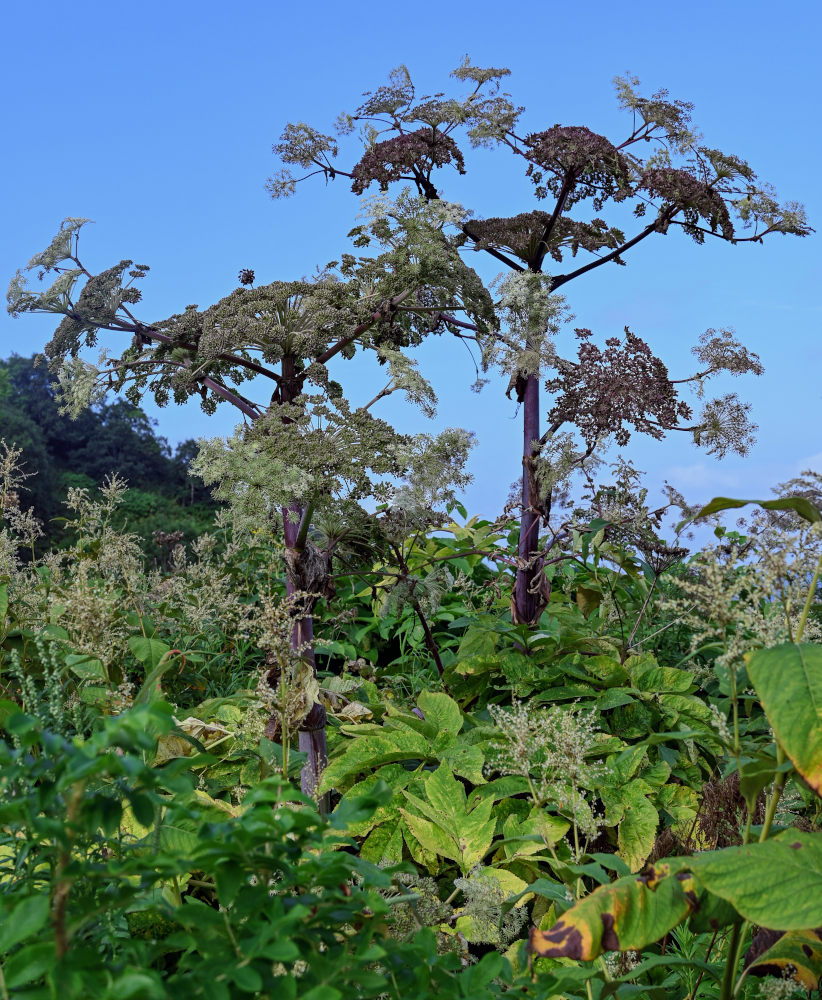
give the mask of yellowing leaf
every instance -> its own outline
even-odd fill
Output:
[[[784,934],[750,966],[752,970],[757,970],[760,975],[773,975],[778,971],[782,976],[792,978],[809,991],[818,990],[822,973],[822,927],[815,930],[796,930]]]
[[[357,736],[349,742],[340,756],[334,758],[324,770],[319,791],[324,792],[341,785],[347,780],[365,771],[371,771],[382,764],[411,759],[428,760],[431,748],[430,743],[422,735],[411,730],[395,731],[391,732],[383,730],[384,735],[372,735],[370,728],[367,735]]]
[[[752,683],[777,738],[799,773],[818,794],[822,796],[822,645],[804,644],[786,644],[755,652],[748,660],[747,669]]]
[[[339,712],[335,713],[337,717],[353,723],[358,723],[366,719],[372,718],[373,714],[370,708],[360,702],[354,701],[349,701]]]
[[[601,886],[570,909],[547,931],[532,929],[529,945],[531,951],[541,957],[568,958],[580,961],[591,961],[606,951],[640,950],[661,938],[684,919],[696,905],[697,899],[693,880],[687,872],[675,872],[676,861],[656,866],[648,876],[622,878],[607,886]],[[684,867],[688,859],[680,859]]]
[[[576,591],[576,602],[579,609],[583,616],[587,618],[599,607],[603,599],[603,595],[601,590],[581,586],[577,586]]]
[[[463,721],[462,714],[456,702],[444,693],[432,692],[422,692],[417,701],[418,706],[425,716],[425,720],[434,724],[439,732],[443,732],[455,735],[462,729]]]
[[[638,794],[626,803],[625,813],[618,827],[619,856],[626,862],[633,873],[640,870],[654,845],[658,823],[658,815],[654,806],[645,796]]]
[[[478,801],[469,811],[464,788],[444,763],[425,782],[426,801],[408,791],[404,793],[407,800],[422,816],[404,809],[402,813],[411,831],[424,847],[457,862],[465,875],[486,856],[492,843],[496,824],[492,816],[493,798]]]

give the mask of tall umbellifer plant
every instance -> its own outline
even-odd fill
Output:
[[[773,233],[805,235],[810,232],[801,204],[780,204],[743,159],[706,146],[691,124],[692,104],[669,99],[666,90],[642,97],[634,77],[616,78],[618,101],[631,118],[625,133],[613,141],[583,125],[546,125],[538,119],[532,132],[520,124],[524,112],[498,86],[509,70],[473,67],[467,58],[451,75],[471,88],[466,94],[417,97],[407,69],[401,66],[352,113],[338,118],[335,138],[303,123],[287,125],[274,151],[286,166],[268,182],[273,197],[292,195],[298,182],[314,175],[349,178],[353,192],[360,195],[376,183],[383,193],[396,183],[411,183],[422,200],[435,204],[442,196],[434,173],[450,166],[463,175],[467,168],[459,133],[473,147],[490,147],[509,153],[533,184],[537,206],[511,217],[470,218],[470,213],[454,214],[463,248],[484,251],[506,267],[498,302],[500,318],[507,321],[495,341],[484,340],[486,362],[498,360],[510,376],[509,390],[522,405],[523,467],[518,571],[511,613],[517,622],[536,623],[548,598],[539,539],[541,525],[547,521],[558,466],[585,462],[603,436],[625,443],[632,427],[658,437],[669,429],[687,430],[712,453],[744,452],[751,441],[746,407],[732,394],[707,402],[697,420],[687,425],[691,409],[680,402],[665,369],[640,338],[628,333],[624,346],[612,337],[603,353],[590,340],[590,331],[577,331],[582,341],[577,361],[557,359],[551,339],[563,311],[558,289],[608,263],[625,264],[628,253],[641,242],[681,230],[700,245],[708,238],[732,244],[761,241]],[[758,372],[762,367],[727,331],[708,331],[694,349],[701,368],[691,379],[698,384],[715,371]],[[540,428],[540,382],[550,368],[558,373],[546,385],[556,395],[543,434]],[[362,148],[344,168],[339,165],[339,138],[358,130]],[[558,433],[563,424],[580,426],[585,443],[573,454]],[[440,304],[429,296],[425,301],[405,301],[404,308],[436,315]],[[495,191],[505,184],[496,168],[492,176]],[[624,218],[634,219],[632,232],[621,229]],[[308,172],[295,177],[292,165]],[[611,222],[602,215],[615,208]],[[402,215],[403,199],[393,210]]]
[[[286,581],[294,618],[291,681],[305,686],[302,719],[298,719],[300,747],[308,754],[302,789],[312,794],[326,759],[325,710],[315,696],[312,611],[318,598],[329,591],[329,574],[335,544],[364,526],[369,516],[360,501],[390,502],[401,491],[401,503],[428,517],[447,506],[467,478],[463,472],[472,437],[454,428],[435,437],[402,435],[371,413],[375,403],[399,389],[431,414],[437,399],[403,349],[464,316],[472,327],[483,331],[494,317],[490,299],[473,271],[461,263],[454,241],[445,235],[443,208],[421,206],[418,216],[393,227],[377,220],[370,231],[384,251],[359,261],[349,253],[310,281],[277,281],[255,288],[252,270],[240,271],[238,289],[204,311],[192,306],[164,321],[148,324],[137,319],[129,308],[141,299],[135,284],[149,269],[126,260],[95,274],[85,267],[78,254],[78,234],[86,219],[67,219],[47,249],[33,257],[26,269],[58,276],[44,292],[32,292],[19,271],[7,294],[10,313],[47,312],[63,316],[45,351],[67,411],[76,411],[114,388],[136,402],[149,392],[160,405],[198,397],[207,414],[229,402],[246,420],[231,440],[206,442],[196,463],[201,475],[258,526],[280,521],[285,543]],[[356,406],[347,399],[329,367],[364,350],[375,354],[386,375],[370,400]],[[441,319],[400,310],[404,300],[431,293],[452,310]],[[321,517],[342,527],[320,547],[312,542],[311,524]],[[106,335],[106,346],[95,366],[80,355]],[[283,665],[269,681],[276,690]]]

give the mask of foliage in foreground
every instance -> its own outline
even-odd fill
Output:
[[[314,998],[427,996],[640,997],[757,997],[763,973],[772,990],[817,986],[822,968],[822,854],[820,836],[822,646],[817,643],[818,509],[806,498],[768,502],[746,537],[718,529],[718,544],[677,565],[653,567],[616,527],[597,519],[573,538],[566,560],[553,566],[551,602],[536,632],[510,622],[512,573],[493,571],[483,547],[513,543],[502,528],[475,520],[403,542],[398,551],[406,588],[418,586],[429,634],[414,607],[391,590],[399,567],[382,557],[350,564],[336,579],[344,612],[319,617],[320,691],[332,719],[331,758],[323,780],[335,806],[327,820],[287,782],[301,767],[289,718],[302,695],[289,641],[293,620],[275,540],[226,535],[218,553],[206,537],[167,574],[144,575],[133,541],[113,529],[109,514],[123,492],[115,481],[100,498],[75,493],[74,543],[57,556],[27,564],[7,558],[0,583],[2,667],[0,798],[0,996],[305,996]],[[26,515],[6,505],[5,552],[12,552]],[[265,689],[273,656],[284,667],[278,690]],[[451,576],[428,579],[447,551]],[[272,708],[282,721],[279,732],[261,732]]]

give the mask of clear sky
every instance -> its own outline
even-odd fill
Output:
[[[204,308],[235,288],[239,268],[255,268],[258,282],[302,277],[350,248],[345,237],[360,209],[346,182],[307,182],[290,201],[271,202],[264,183],[279,165],[270,151],[286,122],[305,120],[329,132],[338,112],[356,107],[362,92],[384,83],[391,68],[405,62],[422,94],[454,86],[447,76],[467,52],[475,64],[510,67],[505,89],[527,109],[524,130],[579,123],[618,139],[628,123],[617,107],[610,80],[628,71],[640,77],[645,93],[666,86],[671,96],[695,102],[694,120],[708,145],[741,155],[786,199],[804,201],[811,225],[822,229],[819,111],[822,6],[815,0],[778,5],[760,0],[674,4],[636,0],[623,5],[595,0],[577,7],[551,0],[516,5],[475,0],[290,4],[252,0],[234,5],[206,0],[144,0],[140,5],[45,0],[37,5],[7,5],[0,44],[0,92],[6,122],[2,174],[0,273],[3,282],[49,242],[64,216],[95,219],[81,237],[81,257],[97,271],[127,257],[151,266],[137,314],[148,323],[194,303]],[[662,442],[635,440],[626,449],[654,487],[666,478],[692,501],[723,495],[765,496],[773,485],[809,467],[822,468],[821,237],[771,237],[762,245],[695,244],[680,232],[649,239],[628,256],[628,267],[605,266],[566,287],[574,325],[592,328],[599,343],[628,326],[650,343],[676,376],[690,371],[689,348],[707,327],[731,326],[764,363],[765,375],[716,385],[717,392],[736,390],[753,405],[759,442],[748,458],[713,461],[678,434]],[[421,354],[421,365],[436,385],[442,402],[433,425],[393,396],[380,413],[408,430],[460,425],[478,433],[467,505],[472,513],[495,516],[520,470],[520,422],[499,378],[477,396],[468,391],[475,371],[462,345],[436,337]],[[470,173],[464,180],[447,168],[435,176],[444,196],[486,215],[512,214],[537,207],[511,156],[466,151]],[[148,407],[168,441],[229,433],[237,418],[227,406],[210,418],[194,407]],[[55,324],[47,317],[12,318],[0,314],[0,357],[41,351]],[[348,383],[350,398],[364,403],[380,386],[372,367]],[[483,264],[484,278],[498,270]]]

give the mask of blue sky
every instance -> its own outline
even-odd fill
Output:
[[[239,268],[254,267],[259,282],[301,277],[349,248],[345,237],[360,209],[347,184],[306,183],[292,200],[271,202],[264,183],[278,165],[270,150],[286,122],[304,120],[329,130],[339,111],[356,108],[362,91],[380,85],[399,62],[408,66],[421,94],[452,87],[447,75],[468,52],[475,64],[510,67],[506,88],[526,109],[526,130],[581,123],[616,139],[627,123],[617,107],[610,80],[628,70],[641,78],[645,92],[663,87],[696,105],[694,119],[709,145],[742,155],[782,198],[804,201],[811,225],[822,228],[818,175],[822,142],[818,125],[820,5],[812,0],[780,5],[732,0],[724,5],[590,2],[573,15],[566,3],[429,2],[290,5],[250,1],[233,7],[208,0],[127,5],[47,2],[8,6],[0,44],[0,93],[6,103],[6,150],[2,160],[0,275],[3,282],[48,243],[64,216],[95,219],[81,238],[81,256],[96,271],[126,257],[151,265],[138,313],[145,322],[164,317],[192,302],[205,307],[234,289]],[[736,391],[753,403],[759,443],[748,457],[714,461],[677,434],[660,443],[635,439],[626,449],[653,488],[666,478],[694,502],[716,495],[765,496],[772,486],[808,467],[822,468],[822,375],[820,238],[771,237],[762,245],[697,244],[678,233],[645,241],[628,258],[628,268],[603,267],[566,287],[575,325],[592,328],[599,343],[628,326],[649,342],[675,375],[690,371],[689,348],[707,327],[731,326],[764,363],[765,375],[716,386],[717,391]],[[473,513],[497,515],[519,470],[520,424],[498,378],[478,397],[469,391],[474,369],[462,345],[436,337],[419,355],[442,401],[434,425],[393,397],[380,413],[408,430],[460,425],[478,434],[466,504]],[[484,215],[512,214],[535,206],[516,164],[503,153],[475,155],[468,149],[469,176],[443,171],[436,177],[444,195]],[[210,419],[196,408],[148,408],[169,442],[230,432],[237,419],[227,407]],[[0,357],[41,351],[54,326],[48,317],[11,318],[0,313]],[[355,376],[350,365],[349,397],[363,403],[380,387],[372,367]],[[480,272],[488,279],[498,270],[483,263]]]

